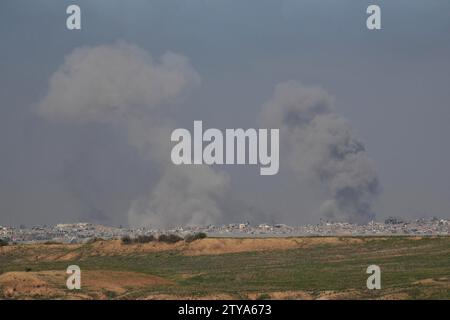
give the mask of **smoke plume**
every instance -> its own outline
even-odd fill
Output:
[[[205,224],[216,222],[222,214],[219,203],[225,198],[229,183],[227,176],[205,166],[189,167],[176,167],[170,163],[170,133],[174,126],[166,111],[189,88],[199,84],[201,78],[183,55],[165,52],[157,62],[145,51],[136,46],[125,43],[110,45],[79,48],[67,56],[64,63],[51,77],[47,94],[37,106],[38,113],[49,120],[82,123],[92,122],[105,123],[121,127],[127,132],[128,142],[139,150],[141,154],[156,164],[160,179],[148,194],[133,201],[128,212],[130,226],[149,226],[163,228],[192,223]]]
[[[79,48],[67,56],[64,63],[51,77],[47,94],[37,106],[37,111],[41,116],[54,121],[78,123],[104,123],[123,129],[126,133],[128,143],[135,148],[156,167],[157,180],[153,182],[151,190],[137,196],[131,203],[128,213],[130,226],[148,226],[163,228],[192,224],[206,224],[223,222],[224,211],[242,217],[262,217],[262,210],[251,208],[231,197],[229,176],[206,166],[179,167],[170,163],[170,133],[176,127],[169,110],[189,88],[200,84],[200,77],[184,56],[169,52],[156,59],[139,47],[125,43]],[[280,128],[281,160],[300,179],[312,179],[322,183],[329,197],[319,208],[327,217],[354,222],[365,222],[373,217],[371,207],[379,188],[377,174],[362,142],[355,138],[346,120],[335,113],[332,98],[319,87],[305,87],[295,82],[288,82],[277,85],[273,96],[263,107],[261,114],[262,128]]]
[[[363,143],[354,137],[349,124],[344,118],[336,114],[333,105],[333,99],[329,94],[319,87],[306,87],[294,81],[277,84],[273,97],[268,102],[264,104],[261,116],[261,123],[266,127],[280,128],[280,134],[282,153],[287,166],[300,179],[313,179],[322,183],[330,197],[320,205],[320,210],[326,217],[336,220],[342,220],[359,223],[363,223],[373,218],[372,204],[379,190],[379,181],[373,164],[367,154]]]
[[[149,225],[161,227],[174,226],[197,225],[206,225],[216,223],[221,220],[222,212],[219,202],[228,190],[229,181],[227,176],[213,171],[210,167],[204,166],[193,166],[189,168],[172,166],[165,171],[161,179],[149,195],[133,201],[129,213],[130,225]]]

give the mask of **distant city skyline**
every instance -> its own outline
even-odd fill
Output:
[[[40,243],[44,242],[65,243],[83,243],[101,240],[120,240],[129,244],[134,242],[141,243],[160,240],[160,235],[177,235],[177,240],[198,238],[213,237],[223,237],[230,238],[249,237],[256,238],[273,237],[356,236],[450,236],[450,220],[436,218],[428,219],[418,219],[411,221],[406,221],[396,218],[389,218],[382,222],[376,222],[372,221],[365,225],[361,225],[339,222],[330,222],[322,221],[318,224],[314,224],[299,226],[291,226],[284,224],[269,224],[265,223],[254,225],[247,222],[243,223],[234,223],[218,226],[211,225],[207,226],[178,226],[171,229],[133,228],[114,227],[98,225],[87,223],[61,224],[53,226],[41,226],[13,228],[0,226],[0,241],[11,243]]]

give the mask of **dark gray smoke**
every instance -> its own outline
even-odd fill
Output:
[[[354,137],[349,124],[344,118],[336,114],[334,110],[332,97],[319,87],[305,87],[294,81],[289,81],[276,86],[273,97],[263,107],[261,121],[264,126],[276,128],[280,128],[280,134],[282,153],[282,158],[299,179],[312,179],[320,182],[326,189],[330,198],[322,203],[320,210],[326,217],[336,220],[342,220],[359,223],[363,223],[373,219],[372,204],[379,191],[379,181],[373,164],[367,154],[363,143]]]

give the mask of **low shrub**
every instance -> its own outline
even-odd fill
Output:
[[[191,234],[189,234],[185,236],[184,240],[189,243],[194,241],[196,240],[203,239],[207,237],[206,233],[200,232],[199,233]]]
[[[128,236],[123,236],[121,239],[122,244],[129,245],[127,244],[131,244],[133,243],[132,239]]]
[[[152,242],[156,240],[154,236],[152,235],[139,235],[135,240],[134,238],[134,242],[139,243],[147,243]]]
[[[134,244],[138,243],[141,244],[148,243],[154,241],[156,241],[156,238],[152,235],[140,235],[135,238],[131,238],[130,236],[123,236],[121,239],[122,243],[125,244]]]
[[[7,240],[3,239],[0,239],[0,247],[5,246],[7,246],[9,244]]]
[[[170,243],[175,243],[183,240],[183,238],[175,234],[163,234],[159,236],[158,239],[159,242]]]

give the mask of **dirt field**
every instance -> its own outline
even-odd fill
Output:
[[[123,245],[120,241],[102,241],[81,245],[43,244],[0,247],[0,298],[9,299],[234,299],[450,299],[450,237],[311,237],[307,238],[269,238],[265,239],[209,238],[187,243],[182,241],[175,244],[155,243]],[[378,264],[382,271],[382,290],[368,290],[366,286],[366,267],[371,264]],[[73,264],[79,265],[82,271],[82,289],[71,291],[66,288],[66,267]]]
[[[209,238],[187,243],[183,241],[173,244],[154,242],[142,244],[130,244],[126,245],[122,244],[120,240],[102,241],[97,241],[89,245],[71,244],[46,244],[24,245],[12,245],[4,247],[0,247],[0,254],[13,256],[17,254],[31,261],[72,261],[90,257],[123,255],[151,253],[165,251],[176,251],[186,256],[213,255],[259,251],[282,250],[308,248],[321,245],[346,245],[370,241],[370,237],[366,239],[345,237],[340,238],[334,237],[314,237],[308,238]]]

